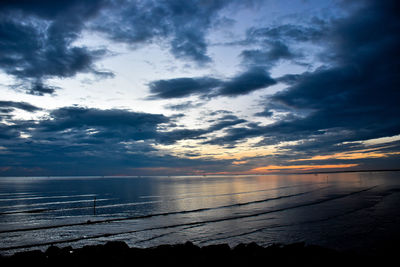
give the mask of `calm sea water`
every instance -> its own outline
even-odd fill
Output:
[[[234,246],[240,243],[256,242],[265,246],[275,243],[305,242],[340,249],[371,249],[388,240],[400,236],[400,176],[400,172],[366,172],[358,173],[247,176],[133,177],[35,177],[28,178],[14,177],[0,177],[0,253],[4,255],[23,250],[44,249],[51,245],[79,247],[89,244],[97,244],[112,240],[122,240],[131,246],[148,247],[164,244],[182,243],[188,241],[201,245],[224,243]]]

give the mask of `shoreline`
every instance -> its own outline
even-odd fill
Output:
[[[303,242],[284,245],[276,244],[266,247],[259,246],[255,243],[241,244],[231,248],[228,244],[209,245],[200,247],[190,242],[172,245],[160,245],[155,247],[143,248],[129,247],[124,241],[110,241],[104,244],[94,245],[87,245],[80,248],[49,246],[46,251],[36,250],[18,252],[10,256],[0,256],[0,266],[7,266],[112,266],[137,265],[141,263],[146,266],[245,266],[265,265],[272,266],[339,266],[343,265],[384,266],[397,259],[400,246],[398,242],[389,242],[378,249],[368,252],[342,251],[315,245],[308,245]]]

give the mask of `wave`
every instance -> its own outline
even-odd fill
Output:
[[[308,224],[318,223],[346,216],[367,209],[371,208],[380,203],[380,201],[377,202],[371,205],[355,208],[345,212],[338,214],[318,219],[299,222],[295,223],[270,225],[266,227],[264,227],[241,233],[217,238],[209,239],[202,241],[197,242],[200,244],[204,244],[210,242],[224,240],[237,237],[244,236],[267,230],[301,225]]]
[[[223,221],[234,220],[252,217],[278,212],[309,206],[316,205],[330,201],[347,197],[365,192],[373,189],[378,186],[373,186],[361,190],[355,191],[345,194],[338,195],[328,198],[303,203],[283,208],[274,209],[252,214],[248,214],[207,220],[184,223],[173,224],[169,225],[152,227],[127,231],[112,233],[106,233],[89,236],[86,236],[69,239],[47,242],[9,247],[0,248],[0,251],[5,250],[19,249],[28,248],[58,244],[71,243],[80,241],[85,240],[103,238],[113,236],[123,235],[147,231],[151,231],[156,230],[173,228],[185,226],[193,226],[201,224],[221,222]]]
[[[288,195],[279,196],[277,197],[258,200],[247,202],[238,203],[220,206],[203,208],[188,210],[159,213],[157,213],[128,217],[91,221],[90,224],[98,224],[130,220],[145,219],[158,216],[165,216],[172,215],[193,213],[228,208],[241,206],[255,204],[270,201],[293,197],[302,195],[314,192],[328,187],[324,187],[318,189],[299,193]],[[0,234],[5,233],[18,232],[38,230],[44,230],[65,227],[77,226],[88,225],[88,222],[80,222],[78,223],[64,224],[58,225],[40,226],[38,227],[24,228],[5,230],[1,230]],[[92,206],[87,208],[93,208]]]
[[[21,201],[29,200],[48,199],[52,199],[63,198],[67,198],[86,197],[94,197],[98,195],[94,194],[83,194],[81,195],[68,195],[52,196],[30,197],[16,198],[12,198],[0,199],[0,202],[13,201]]]
[[[28,209],[22,210],[16,209],[18,210],[12,210],[4,211],[0,212],[0,215],[9,215],[13,214],[30,213],[39,213],[43,212],[60,211],[78,210],[83,209],[93,209],[93,205],[88,207],[80,207],[60,208],[46,208]],[[76,200],[78,201],[73,201],[57,202],[47,203],[47,207],[49,205],[58,205],[66,203],[67,204],[72,203],[93,203],[94,200]],[[96,202],[100,202],[112,200],[113,199],[96,199]],[[33,204],[30,206],[46,206],[46,205],[39,203],[35,203],[37,204]],[[23,205],[15,205],[18,206],[25,206]]]
[[[94,199],[87,199],[89,200],[84,199],[86,200],[81,200],[63,201],[50,202],[40,203],[24,204],[12,205],[0,208],[8,208],[31,207],[47,206],[60,205],[66,204],[85,203],[93,203],[94,201]],[[96,199],[96,202],[100,201],[113,200],[115,199]],[[1,212],[0,212],[1,215],[3,213]]]
[[[21,192],[17,193],[0,193],[0,196],[11,196],[26,195],[35,195],[35,193],[31,192]]]
[[[200,225],[196,225],[192,226],[184,227],[178,230],[172,231],[165,233],[153,236],[149,238],[137,241],[132,244],[138,244],[151,241],[162,237],[177,233],[183,230],[185,230],[197,227]]]
[[[96,206],[96,209],[109,208],[121,207],[132,206],[143,205],[150,204],[161,203],[164,201],[145,201],[141,202],[135,202],[125,203],[113,204],[100,206]]]

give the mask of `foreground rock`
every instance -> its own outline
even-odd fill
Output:
[[[275,245],[265,248],[254,243],[242,244],[232,248],[225,244],[200,247],[196,246],[189,242],[175,245],[163,245],[156,247],[143,249],[139,248],[130,248],[123,242],[109,242],[104,245],[87,246],[76,249],[69,247],[60,248],[52,245],[44,253],[39,250],[17,253],[9,257],[0,257],[0,266],[206,266],[327,266],[388,266],[392,260],[397,260],[396,254],[400,252],[397,244],[390,244],[385,249],[366,254],[360,254],[353,252],[342,252],[317,246],[306,246],[303,242],[289,245]]]

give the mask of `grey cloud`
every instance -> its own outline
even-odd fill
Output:
[[[257,28],[254,27],[247,30],[246,35],[246,39],[237,44],[244,46],[255,45],[259,47],[255,49],[244,49],[240,55],[244,64],[252,66],[263,66],[271,69],[274,66],[281,60],[289,60],[297,64],[301,64],[298,60],[304,57],[303,53],[293,48],[296,44],[308,42],[309,43],[320,43],[326,36],[327,26],[322,23],[314,23],[307,27],[300,25],[285,24],[276,26]]]
[[[246,122],[246,120],[240,119],[235,116],[229,116],[229,115],[219,119],[212,125],[207,128],[199,129],[182,129],[174,130],[166,132],[160,132],[159,137],[157,141],[164,144],[172,144],[180,140],[192,139],[196,140],[201,139],[206,139],[204,135],[212,133],[233,126]]]
[[[168,109],[180,111],[182,110],[186,110],[198,107],[204,104],[205,103],[198,102],[196,103],[192,101],[187,101],[177,104],[170,104],[163,106]]]
[[[41,82],[37,81],[35,81],[28,87],[24,84],[14,87],[23,89],[24,88],[28,91],[25,91],[29,94],[35,95],[42,96],[46,94],[54,94],[57,89],[59,89],[58,87],[46,85]]]
[[[207,54],[207,42],[205,36],[208,30],[212,27],[213,23],[218,17],[218,12],[232,1],[225,0],[211,1],[192,1],[175,0],[171,1],[138,1],[122,2],[116,1],[114,7],[103,14],[93,25],[93,29],[104,33],[113,40],[130,44],[134,46],[138,44],[163,41],[168,42],[171,53],[177,58],[179,58],[193,61],[201,65],[211,61],[211,59]],[[124,9],[120,8],[120,4],[124,4]]]
[[[231,145],[251,137],[264,136],[264,144],[278,144],[284,141],[299,141],[302,145],[291,145],[292,153],[298,153],[306,148],[315,152],[322,147],[322,140],[324,149],[339,147],[341,143],[396,135],[400,134],[400,107],[397,102],[400,97],[398,87],[400,83],[399,76],[399,52],[400,40],[398,33],[400,22],[396,7],[397,1],[365,1],[360,9],[355,11],[352,15],[332,22],[330,26],[329,37],[330,42],[326,49],[326,54],[332,55],[329,65],[311,72],[307,72],[300,75],[287,75],[276,79],[286,82],[290,87],[269,97],[265,106],[265,115],[269,115],[272,111],[288,112],[289,116],[284,117],[272,124],[264,126],[257,125],[228,129],[225,136],[216,138],[207,142],[225,145]]]
[[[0,108],[13,109],[19,109],[24,110],[29,112],[33,112],[37,111],[42,109],[29,103],[25,102],[6,101],[0,101]]]
[[[209,93],[213,89],[218,86],[222,82],[217,79],[205,77],[201,77],[199,78],[178,78],[166,80],[162,80],[154,81],[149,84],[150,91],[153,95],[150,96],[150,98],[161,98],[165,99],[172,98],[178,98],[185,97],[196,94],[205,95]]]
[[[73,42],[78,38],[86,20],[94,16],[103,5],[104,1],[40,1],[34,3],[30,1],[1,1],[0,10],[3,14],[0,18],[0,35],[2,40],[0,48],[3,52],[0,57],[0,68],[6,73],[15,77],[22,84],[16,88],[24,87],[26,92],[37,95],[52,94],[58,88],[45,85],[46,79],[54,77],[71,77],[80,72],[90,72],[96,74],[94,62],[106,54],[106,50],[102,49],[96,50],[91,50],[85,47],[74,46]]]
[[[192,95],[198,95],[203,98],[207,98],[221,96],[227,96],[231,97],[248,94],[248,93],[274,85],[276,81],[270,77],[269,73],[262,68],[258,67],[253,67],[227,80],[221,80],[213,78],[204,77],[194,78],[178,78],[166,80],[160,80],[154,81],[149,84],[150,92],[153,94],[148,98],[153,99],[159,98],[164,99],[186,97]]]
[[[271,67],[280,60],[284,59],[289,60],[293,59],[297,59],[301,57],[301,55],[292,51],[287,45],[282,42],[278,41],[274,41],[269,43],[268,48],[263,47],[259,49],[247,50],[242,51],[240,55],[244,63],[246,64]]]
[[[207,169],[214,168],[219,168],[220,164],[228,164],[229,161],[193,160],[178,158],[167,155],[153,146],[158,143],[170,144],[183,139],[191,139],[202,138],[200,135],[235,125],[243,121],[235,117],[227,117],[205,129],[193,130],[188,129],[165,132],[159,130],[159,126],[170,122],[169,118],[159,114],[151,114],[114,109],[106,110],[78,107],[65,107],[51,111],[48,117],[44,117],[38,121],[11,120],[12,124],[7,124],[0,123],[0,145],[2,150],[0,154],[0,167],[3,175],[21,175],[32,167],[37,175],[84,175],[129,174],[133,172],[132,168],[172,167],[181,168],[190,167]],[[13,102],[3,103],[3,106],[16,106],[28,109],[36,109],[27,105],[23,105]],[[24,138],[20,135],[21,131],[31,137]]]
[[[224,82],[215,95],[222,96],[231,96],[244,95],[256,90],[268,87],[272,85],[276,84],[276,81],[270,77],[269,73],[262,68],[258,68],[254,67],[234,77],[230,80]]]
[[[280,82],[284,83],[288,85],[293,85],[299,82],[300,79],[305,76],[304,73],[302,74],[287,74],[277,78],[275,79],[279,82]]]
[[[41,133],[46,132],[62,131],[72,129],[79,129],[83,130],[93,128],[99,132],[89,135],[95,138],[119,137],[123,140],[144,140],[154,138],[156,134],[156,127],[160,124],[169,122],[168,118],[159,114],[153,114],[134,112],[116,109],[106,110],[82,108],[78,107],[68,107],[55,110],[50,113],[51,120],[45,120],[40,123],[38,127],[41,129]]]
[[[313,22],[309,24],[313,26],[307,26],[288,24],[281,25],[269,27],[257,28],[250,28],[246,33],[246,40],[248,43],[252,43],[256,42],[261,43],[269,42],[272,40],[290,41],[303,42],[316,42],[321,40],[325,35],[326,27],[325,23],[321,23],[322,22],[317,23]]]

